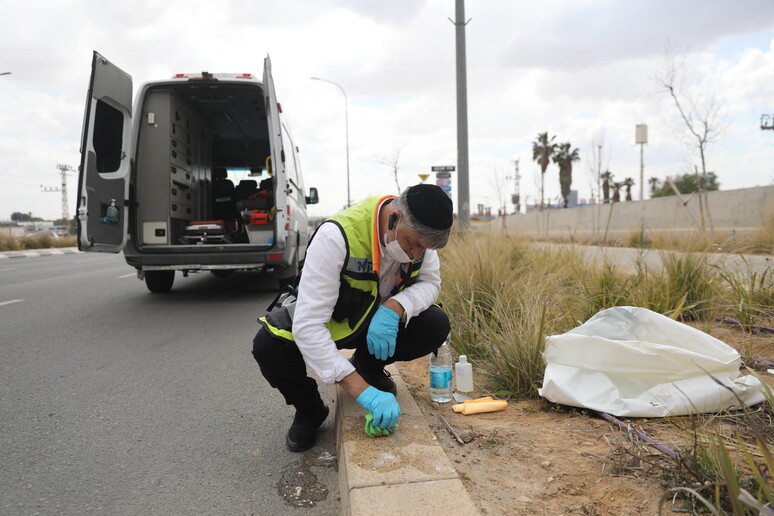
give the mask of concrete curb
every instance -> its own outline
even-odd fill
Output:
[[[32,258],[46,256],[73,254],[78,254],[81,252],[76,248],[56,248],[52,249],[44,249],[36,250],[18,251],[0,252],[0,259]]]
[[[364,433],[365,410],[337,385],[336,389],[336,429],[342,516],[365,516],[390,514],[427,516],[470,515],[479,514],[458,476],[395,367],[390,365],[388,369],[398,388],[398,400],[402,411],[397,430],[387,438],[370,438]]]

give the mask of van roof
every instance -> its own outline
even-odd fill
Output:
[[[180,73],[176,74],[171,78],[174,80],[230,80],[234,79],[251,80],[259,80],[253,74],[249,73],[210,73],[206,71],[194,73]]]

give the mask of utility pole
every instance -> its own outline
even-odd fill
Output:
[[[468,232],[470,223],[469,166],[468,143],[467,105],[466,76],[466,54],[465,27],[470,20],[465,21],[464,6],[464,0],[456,0],[456,20],[451,22],[455,25],[456,33],[456,86],[457,108],[457,140],[458,162],[458,226],[460,231]]]
[[[44,187],[41,185],[42,192],[62,192],[62,216],[63,224],[67,227],[69,219],[69,211],[67,193],[67,181],[66,179],[68,171],[74,171],[74,168],[65,164],[58,164],[57,167],[60,171],[61,175],[61,188],[53,187]]]

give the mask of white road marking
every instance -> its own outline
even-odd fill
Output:
[[[136,277],[136,271],[135,273],[125,274],[127,275],[118,276],[119,279],[131,277]]]
[[[17,299],[8,301],[2,302],[0,302],[0,306],[13,304],[15,303],[22,302],[25,300],[23,299]]]

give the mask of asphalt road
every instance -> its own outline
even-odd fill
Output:
[[[336,514],[340,509],[332,416],[325,422],[318,447],[301,455],[286,451],[283,439],[294,412],[264,380],[250,353],[257,317],[274,297],[273,282],[259,273],[240,273],[222,279],[203,272],[184,279],[178,274],[171,294],[150,294],[120,255],[86,254],[0,260],[0,514]]]

